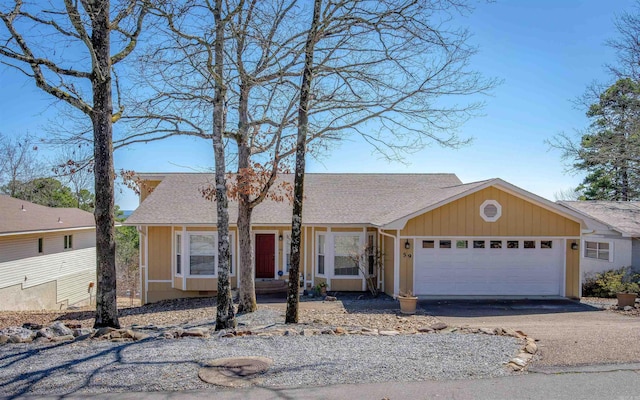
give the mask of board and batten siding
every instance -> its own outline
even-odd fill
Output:
[[[40,309],[44,307],[49,308],[53,304],[57,304],[58,308],[89,300],[88,286],[90,282],[95,282],[96,276],[95,230],[82,230],[23,235],[6,236],[0,238],[0,295],[5,291],[13,296],[20,296],[20,291],[16,292],[17,284],[22,291],[30,290],[29,294],[23,299],[30,304],[21,304],[17,299],[0,307],[4,309]],[[41,296],[53,296],[49,283],[55,284],[55,298],[32,301],[40,290]],[[64,249],[64,235],[73,235],[73,249]],[[38,253],[38,238],[44,238],[43,253]]]
[[[402,231],[400,236],[423,236],[438,237],[477,236],[498,237],[503,236],[536,237],[546,236],[559,237],[580,237],[580,224],[570,219],[494,187],[489,187],[410,219]],[[495,200],[501,205],[502,216],[495,222],[485,222],[480,215],[480,207],[485,200]]]

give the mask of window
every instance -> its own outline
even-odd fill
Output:
[[[483,240],[474,240],[473,243],[473,248],[485,248],[485,241]]]
[[[191,234],[189,237],[189,257],[190,275],[215,275],[215,256],[217,247],[215,237],[213,234]]]
[[[466,240],[457,240],[456,243],[456,248],[460,249],[464,249],[468,248],[468,241]]]
[[[182,235],[180,234],[176,234],[176,241],[175,245],[176,257],[176,274],[180,275],[181,273],[182,275]]]
[[[423,240],[422,243],[422,248],[434,248],[434,241],[432,240]]]
[[[489,222],[496,222],[501,216],[502,209],[500,204],[495,200],[485,200],[480,207],[480,215],[484,221]]]
[[[451,240],[440,240],[439,243],[439,247],[442,248],[451,248]]]
[[[360,244],[360,235],[336,235],[334,238],[334,275],[339,276],[355,276],[359,274],[359,270],[358,266],[359,258],[358,256]]]
[[[531,241],[525,240],[523,243],[523,247],[526,249],[535,249],[536,247],[535,245],[535,241]]]
[[[64,249],[72,249],[73,247],[72,238],[73,240],[73,235],[65,235],[64,238]]]
[[[38,253],[43,253],[43,238],[38,238]]]
[[[507,241],[507,248],[511,249],[515,249],[519,248],[519,242],[517,241]]]
[[[584,257],[596,259],[610,261],[610,244],[607,242],[599,242],[585,241],[585,250]]]
[[[283,236],[284,236],[283,247],[283,270],[284,274],[288,274],[289,272],[291,261],[291,236],[290,232],[285,232]]]
[[[325,235],[318,235],[317,252],[317,272],[320,276],[325,274]]]
[[[490,243],[490,248],[494,249],[498,249],[502,248],[502,241],[498,240],[491,240]]]
[[[552,247],[552,241],[541,241],[540,244],[540,248],[543,249],[551,249]]]

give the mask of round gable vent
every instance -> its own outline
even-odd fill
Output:
[[[480,215],[484,221],[489,222],[495,222],[500,218],[501,214],[501,205],[497,201],[493,200],[485,200],[480,207]]]

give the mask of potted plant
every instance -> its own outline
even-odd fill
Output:
[[[315,290],[322,296],[326,296],[327,294],[327,286],[328,286],[326,282],[320,282],[320,283],[316,285]]]
[[[415,314],[416,310],[417,303],[418,297],[414,296],[411,291],[407,291],[399,294],[398,299],[400,303],[400,307],[401,313],[406,314]]]
[[[623,308],[627,306],[635,306],[635,301],[637,296],[640,291],[640,286],[636,281],[638,277],[637,275],[632,273],[630,267],[625,267],[621,269],[622,275],[619,283],[616,288],[616,295],[618,302],[618,307]]]
[[[640,290],[640,286],[634,282],[625,282],[622,283],[618,292],[616,295],[618,302],[618,307],[623,308],[626,306],[635,306],[635,302],[637,295]]]

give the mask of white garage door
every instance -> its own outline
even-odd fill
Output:
[[[564,261],[563,240],[535,239],[495,239],[470,239],[458,240],[454,239],[416,240],[414,256],[414,292],[418,295],[494,295],[498,296],[545,295],[562,295]]]

